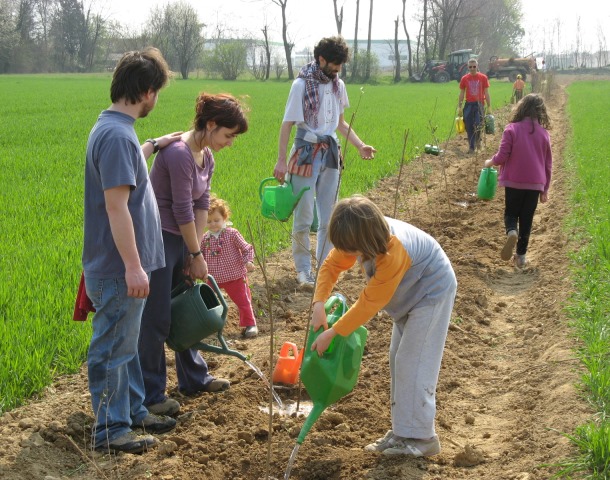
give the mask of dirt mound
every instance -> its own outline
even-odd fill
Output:
[[[549,203],[538,206],[526,269],[517,270],[499,258],[503,237],[503,191],[488,203],[475,198],[476,184],[483,160],[495,152],[502,132],[486,136],[483,155],[467,157],[464,136],[449,142],[442,157],[425,156],[405,167],[397,190],[397,177],[385,179],[371,195],[387,214],[408,221],[437,237],[451,260],[460,283],[439,381],[437,427],[443,449],[440,455],[427,459],[386,458],[363,451],[363,446],[381,436],[390,428],[388,352],[392,321],[382,313],[368,323],[369,334],[359,381],[354,391],[324,413],[299,449],[291,479],[500,479],[529,480],[548,478],[550,470],[545,466],[571,453],[571,446],[559,432],[569,432],[589,414],[574,389],[577,365],[571,354],[572,345],[562,308],[571,288],[568,278],[567,235],[560,224],[566,213],[566,185],[561,156],[568,128],[564,114],[565,94],[559,87],[550,103],[553,122],[554,177]],[[229,392],[185,398],[175,391],[175,378],[170,378],[170,394],[184,404],[175,431],[159,436],[161,447],[144,455],[105,456],[91,451],[88,439],[92,418],[85,372],[60,379],[40,397],[0,418],[0,476],[4,479],[198,479],[241,479],[282,478],[303,421],[303,415],[269,415],[264,411],[270,396],[264,384],[247,365],[233,357],[205,353],[213,373],[232,380]],[[261,333],[255,340],[241,340],[233,308],[225,332],[228,342],[269,375],[270,318],[274,321],[277,352],[284,341],[303,342],[311,294],[297,290],[290,253],[284,252],[268,259],[268,275],[273,301],[272,312],[267,307],[267,293],[259,270],[251,278]],[[356,268],[343,276],[338,288],[352,305],[365,282]],[[285,404],[297,399],[297,389],[279,389]]]

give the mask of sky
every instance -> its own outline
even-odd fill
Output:
[[[577,21],[580,17],[580,29],[583,47],[591,51],[597,51],[600,28],[610,49],[610,3],[606,0],[522,0],[522,4],[526,5],[523,25],[527,32],[523,42],[523,54],[539,51],[546,46],[548,51],[551,37],[556,46],[559,32],[561,50],[575,45]],[[194,6],[199,13],[199,18],[209,27],[221,26],[234,30],[236,34],[248,33],[262,38],[261,30],[265,23],[269,25],[271,41],[281,42],[281,8],[270,0],[184,0]],[[297,51],[306,48],[312,49],[319,39],[337,33],[332,0],[288,0],[287,6],[288,30],[291,40],[295,42]],[[99,7],[106,17],[115,19],[136,28],[145,22],[151,8],[166,4],[171,0],[88,0]],[[374,0],[372,39],[383,40],[394,38],[394,22],[399,15],[402,20],[402,0]],[[354,38],[355,22],[355,0],[337,0],[338,5],[346,5],[342,33],[346,39]],[[360,0],[359,39],[366,41],[368,32],[369,0]],[[409,11],[415,12],[419,0],[406,0],[409,33],[412,38],[416,36],[418,28],[417,22],[410,19]],[[399,38],[406,38],[400,24]]]

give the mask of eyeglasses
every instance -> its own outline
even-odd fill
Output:
[[[476,66],[468,66],[469,69],[475,69],[478,67]]]

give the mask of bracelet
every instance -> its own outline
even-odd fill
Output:
[[[158,143],[155,139],[151,138],[145,141],[145,143],[151,143],[153,146],[153,154],[156,154],[160,149],[160,147]]]
[[[193,259],[200,255],[202,255],[202,251],[200,250],[198,251],[193,253],[189,253],[189,254]]]

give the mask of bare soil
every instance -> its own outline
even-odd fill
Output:
[[[382,313],[368,323],[369,336],[358,382],[353,392],[325,411],[301,445],[290,479],[490,479],[533,480],[550,478],[553,468],[546,466],[575,453],[561,432],[570,432],[591,414],[577,392],[578,364],[571,351],[575,346],[563,308],[571,292],[568,267],[569,234],[561,226],[567,211],[568,176],[561,161],[567,132],[564,86],[557,86],[548,102],[553,122],[554,175],[549,203],[540,205],[536,214],[526,269],[519,270],[499,258],[503,239],[503,189],[490,202],[476,199],[477,179],[484,160],[496,151],[508,110],[496,112],[496,134],[485,136],[482,153],[469,157],[464,135],[444,144],[444,156],[425,155],[404,168],[397,190],[398,177],[384,179],[370,195],[386,214],[408,221],[435,236],[452,260],[459,286],[438,387],[437,429],[442,445],[442,453],[429,459],[389,458],[363,451],[363,447],[384,434],[390,427],[388,352],[392,321]],[[159,436],[160,447],[142,455],[103,455],[92,451],[88,440],[92,419],[86,372],[60,378],[36,399],[0,417],[0,477],[6,480],[27,479],[246,479],[283,478],[304,415],[268,415],[269,391],[249,367],[234,357],[204,353],[214,375],[229,378],[233,386],[225,393],[186,398],[177,392],[174,374],[170,378],[170,395],[183,403],[176,430]],[[270,377],[270,317],[274,319],[275,358],[285,340],[303,345],[311,293],[298,291],[290,252],[282,252],[268,259],[268,276],[274,301],[270,312],[260,268],[250,278],[259,317],[260,334],[256,339],[241,340],[234,308],[230,309],[225,336],[232,347],[240,350]],[[337,288],[353,304],[365,282],[356,268],[343,276]],[[299,391],[295,388],[277,390],[285,403],[297,400]]]

